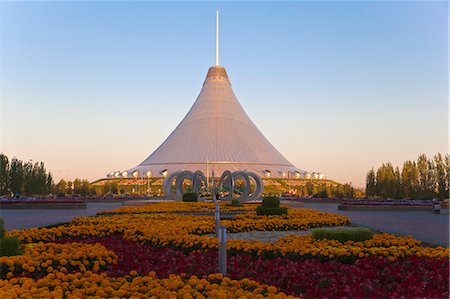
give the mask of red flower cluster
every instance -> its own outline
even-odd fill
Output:
[[[243,254],[228,257],[228,274],[230,278],[235,279],[249,278],[267,284],[276,286],[284,292],[309,298],[326,297],[386,297],[393,298],[404,297],[408,298],[413,297],[448,298],[449,276],[449,259],[442,260],[413,256],[392,262],[385,258],[372,257],[358,260],[353,264],[345,264],[335,261],[321,262],[317,260],[295,261],[280,258],[270,259]],[[120,276],[128,274],[131,270],[135,270],[141,274],[145,274],[151,271],[155,271],[159,277],[167,277],[171,274],[184,274],[201,276],[217,272],[217,251],[205,251],[186,254],[181,251],[169,248],[159,248],[151,246],[142,246],[131,241],[123,240],[121,236],[111,236],[104,238],[92,238],[80,241],[91,243],[99,242],[109,249],[114,251],[119,259],[117,264],[109,267],[109,275]],[[75,240],[60,240],[64,242],[72,242]]]

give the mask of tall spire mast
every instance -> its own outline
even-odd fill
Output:
[[[216,61],[215,65],[218,66],[219,66],[219,12],[217,9],[216,14]]]

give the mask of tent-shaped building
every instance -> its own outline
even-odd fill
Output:
[[[264,178],[308,178],[312,175],[316,178],[321,178],[317,173],[310,174],[294,166],[270,143],[258,129],[245,112],[233,92],[229,78],[224,67],[218,65],[218,39],[216,39],[216,65],[209,68],[200,94],[188,113],[176,128],[162,144],[146,159],[136,167],[123,171],[110,172],[109,177],[164,177],[169,173],[182,170],[189,170],[194,172],[200,169],[208,178],[214,170],[215,176],[219,176],[226,170],[235,171],[240,170],[253,172]]]

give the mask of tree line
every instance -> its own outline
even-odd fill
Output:
[[[326,198],[353,198],[357,195],[357,191],[353,187],[351,184],[339,184],[335,186],[327,184],[314,184],[308,181],[305,186],[297,189],[298,196],[301,197]]]
[[[63,196],[87,196],[95,194],[95,190],[86,179],[76,179],[73,181],[66,181],[62,179],[55,185],[53,179],[51,172],[47,171],[43,162],[37,162],[33,164],[31,161],[25,162],[14,157],[10,160],[6,155],[0,153],[0,196],[28,197],[35,196],[46,196],[50,195]]]
[[[449,198],[449,179],[450,155],[443,155],[439,153],[432,158],[427,158],[426,154],[420,154],[415,162],[410,160],[404,162],[402,168],[395,167],[390,163],[384,163],[375,171],[373,168],[368,171],[366,178],[366,197],[373,197],[403,199],[432,199],[436,198],[440,199]]]
[[[43,162],[37,162],[33,164],[31,161],[25,162],[12,157],[11,162],[6,155],[0,153],[0,196],[39,196],[48,195],[51,191],[53,184],[52,174],[47,171]]]
[[[59,196],[57,197],[72,196],[91,196],[96,194],[95,189],[91,187],[90,182],[86,179],[82,179],[76,178],[73,182],[69,180],[67,181],[61,179],[57,184],[53,186],[52,190],[52,194]]]

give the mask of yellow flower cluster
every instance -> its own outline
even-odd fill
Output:
[[[235,216],[233,220],[230,221],[226,220],[222,223],[227,226],[228,231],[233,232],[242,232],[255,230],[262,231],[275,231],[298,230],[306,230],[311,228],[327,226],[333,226],[346,225],[350,220],[346,217],[341,215],[322,212],[311,209],[289,209],[289,213],[287,215],[275,216],[259,216],[255,213],[241,214]]]
[[[189,235],[194,235],[194,239],[203,235],[213,233],[215,229],[213,216],[200,216],[162,213],[160,214],[131,214],[96,217],[82,217],[74,219],[69,225],[40,229],[34,228],[17,231],[12,231],[8,234],[16,237],[24,243],[43,241],[51,241],[60,237],[81,238],[89,236],[107,236],[113,234],[122,233],[129,239],[142,242],[148,241],[154,244],[179,243]],[[315,227],[343,225],[349,222],[347,217],[333,214],[320,212],[310,209],[291,209],[288,215],[278,216],[258,216],[254,213],[240,214],[233,219],[220,221],[227,226],[229,232],[243,232],[255,230],[275,230],[279,231],[292,230],[304,230]]]
[[[416,254],[417,255],[438,258],[449,258],[449,248],[445,248],[440,246],[434,248],[430,247],[422,247],[421,242],[411,237],[399,237],[385,233],[376,235],[372,239],[361,242],[348,241],[344,243],[334,240],[329,240],[325,239],[319,240],[315,240],[311,235],[301,236],[290,235],[278,240],[274,245],[276,251],[279,252],[282,256],[293,253],[300,256],[324,257],[330,259],[348,256],[358,258],[373,256],[387,257],[391,260]]]
[[[104,211],[98,213],[99,215],[103,214],[137,214],[160,213],[172,213],[195,212],[215,212],[215,207],[214,203],[210,202],[158,202],[140,206],[126,206],[118,208],[114,210],[110,210]],[[220,205],[220,210],[225,212],[236,211],[256,211],[256,204],[245,204],[241,206],[236,206],[228,204],[222,202]]]
[[[36,243],[25,244],[23,255],[13,256],[4,256],[0,257],[0,278],[9,278],[18,274],[27,275],[32,277],[36,277],[43,274],[71,271],[76,271],[85,272],[89,270],[97,271],[105,269],[107,265],[116,263],[117,257],[114,252],[108,250],[103,246],[99,244],[67,243],[68,244],[45,243],[40,242]]]
[[[60,272],[52,273],[35,281],[30,278],[21,277],[8,280],[0,280],[0,298],[6,299],[11,298],[125,298],[294,298],[278,291],[276,287],[263,284],[247,279],[233,280],[220,274],[211,274],[206,278],[200,279],[195,276],[188,277],[184,275],[172,275],[164,279],[158,279],[153,271],[144,276],[138,276],[136,271],[131,271],[129,276],[121,277],[109,277],[104,273],[98,274],[88,271],[84,273],[66,274]]]

